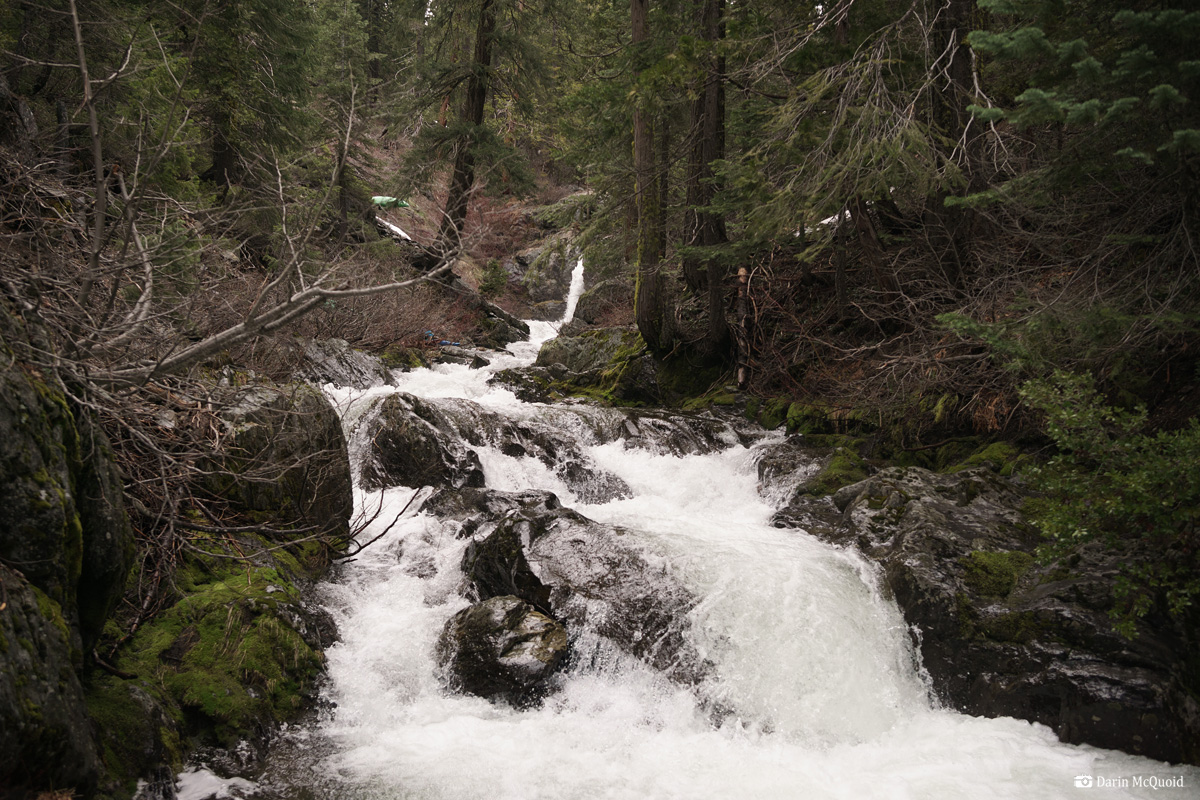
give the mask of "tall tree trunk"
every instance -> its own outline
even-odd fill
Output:
[[[946,0],[934,28],[934,45],[937,52],[949,52],[949,61],[946,66],[946,89],[933,92],[933,113],[934,123],[953,149],[961,149],[959,163],[967,179],[966,193],[978,192],[987,187],[982,168],[982,130],[978,123],[974,123],[967,107],[973,101],[975,79],[972,53],[965,40],[970,31],[979,25],[975,0]],[[934,222],[935,242],[939,249],[938,257],[945,280],[950,286],[959,287],[966,269],[979,217],[973,210],[959,207],[946,207],[944,202],[949,193],[944,191],[931,198],[928,211]]]
[[[664,292],[660,273],[661,231],[660,226],[659,197],[655,180],[655,163],[653,127],[643,102],[635,100],[633,119],[634,135],[634,163],[637,183],[635,193],[638,222],[637,276],[635,302],[635,320],[643,339],[654,352],[662,352],[670,347],[669,318],[665,311]],[[647,20],[648,0],[631,0],[631,16],[632,38],[638,65],[635,69],[635,82],[640,76],[642,55],[640,51],[647,39]]]
[[[884,296],[885,301],[890,301],[898,296],[900,292],[899,283],[894,273],[889,269],[884,256],[884,251],[866,204],[860,196],[855,196],[848,206],[854,226],[859,235],[860,246],[877,285]]]
[[[483,123],[496,24],[494,0],[481,0],[480,14],[473,59],[473,70],[467,82],[462,118],[472,132],[457,143],[454,163],[438,239],[443,253],[459,249],[470,196],[475,180],[475,134]]]
[[[683,273],[689,288],[698,293],[707,291],[709,296],[709,316],[708,345],[714,352],[728,347],[730,339],[724,312],[723,284],[725,268],[713,255],[712,249],[728,241],[724,216],[710,208],[717,190],[713,182],[713,163],[724,157],[725,141],[724,121],[725,111],[724,84],[725,60],[718,50],[720,41],[724,38],[724,20],[725,0],[698,0],[701,13],[701,34],[708,47],[702,85],[692,106],[692,145],[689,157],[685,219],[685,245],[703,249],[703,255],[692,253],[683,259]]]

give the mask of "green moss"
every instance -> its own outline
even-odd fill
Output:
[[[724,389],[718,389],[704,395],[688,400],[682,404],[682,409],[686,411],[700,410],[713,406],[731,406],[735,404],[737,400],[736,394]]]
[[[804,434],[819,434],[830,433],[834,430],[828,418],[827,410],[823,407],[801,402],[794,402],[789,405],[786,412],[787,428],[789,432],[796,432]]]
[[[765,402],[758,417],[759,423],[768,430],[772,430],[781,426],[787,418],[790,407],[793,405],[787,397],[774,397]]]
[[[952,473],[979,466],[987,466],[1003,476],[1008,477],[1018,470],[1029,459],[1014,444],[1007,442],[994,442],[977,449],[971,454],[954,465],[940,470],[945,472]]]
[[[840,445],[834,451],[829,461],[814,478],[807,482],[803,488],[804,493],[816,496],[830,495],[843,487],[866,479],[869,475],[869,468],[865,460],[853,449]]]
[[[32,590],[36,598],[39,613],[59,630],[64,642],[70,644],[72,640],[70,630],[64,617],[60,604],[51,598],[39,588],[31,585]],[[77,660],[80,654],[72,651],[72,661]]]
[[[378,355],[384,366],[390,369],[416,369],[428,366],[420,351],[412,348],[396,347],[386,349]]]
[[[978,595],[994,597],[1006,597],[1012,592],[1021,576],[1030,568],[1034,561],[1033,555],[1020,551],[973,551],[962,558],[961,563],[964,569],[963,579],[968,588]]]
[[[311,647],[281,616],[281,604],[297,604],[301,595],[292,577],[304,574],[303,563],[312,553],[278,555],[283,551],[275,551],[276,556],[260,566],[234,560],[190,557],[179,566],[174,579],[182,598],[144,625],[123,649],[118,667],[161,689],[162,700],[179,720],[185,720],[190,733],[226,747],[248,732],[293,716],[310,690],[323,664],[323,655]],[[219,542],[204,542],[203,548],[217,550]],[[247,549],[266,544],[256,541],[246,543]]]

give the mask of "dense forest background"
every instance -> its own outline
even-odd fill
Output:
[[[103,418],[148,521],[180,502],[155,488],[156,476],[195,464],[160,447],[156,413],[195,380],[234,369],[283,376],[294,366],[292,336],[338,337],[379,352],[420,345],[426,330],[465,339],[480,321],[475,289],[520,312],[523,289],[494,266],[539,233],[539,224],[574,228],[593,283],[613,281],[610,323],[634,323],[650,351],[776,404],[791,425],[886,430],[887,456],[913,458],[958,438],[1012,438],[1040,451],[1041,527],[1063,548],[1093,538],[1150,540],[1162,557],[1134,566],[1142,587],[1127,599],[1135,614],[1160,601],[1183,610],[1196,595],[1200,433],[1198,210],[1200,199],[1200,14],[1183,1],[841,0],[829,4],[730,0],[211,0],[182,4],[145,0],[13,0],[0,11],[0,153],[4,291],[38,314],[54,340],[41,356]],[[376,230],[374,194],[408,198],[403,220],[418,244],[402,247]]]

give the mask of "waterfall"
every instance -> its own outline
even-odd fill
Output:
[[[577,305],[584,288],[584,259],[581,252],[573,271],[566,301],[566,308],[560,324],[566,324],[573,320]]]
[[[575,628],[572,657],[541,704],[521,709],[449,691],[434,658],[437,639],[448,619],[464,607],[462,560],[471,538],[459,538],[461,524],[418,510],[430,490],[418,486],[356,491],[358,507],[372,519],[360,539],[382,536],[320,588],[320,599],[339,625],[340,641],[329,649],[323,712],[315,720],[283,732],[257,785],[266,797],[471,799],[598,798],[1076,798],[1075,776],[1179,775],[1182,770],[1117,752],[1060,743],[1049,729],[1019,720],[973,718],[939,707],[925,683],[902,616],[880,589],[877,574],[861,557],[798,532],[769,526],[773,503],[758,490],[756,459],[773,435],[742,431],[716,419],[686,421],[696,438],[685,446],[670,438],[672,419],[579,405],[546,406],[519,402],[510,391],[486,382],[498,370],[529,363],[556,326],[534,322],[531,342],[516,345],[483,370],[445,364],[396,376],[400,385],[361,392],[328,387],[354,443],[375,401],[401,391],[422,397],[483,443],[472,446],[491,490],[548,490],[583,516],[621,532],[621,543],[665,582],[691,598],[676,629],[698,664],[694,681],[678,681],[610,642],[600,627]],[[629,490],[598,498],[584,498],[552,463],[487,442],[497,423],[553,438],[555,452],[568,437],[589,471],[617,477]],[[1159,795],[1128,780],[1106,791],[1105,797],[1146,797]],[[565,319],[571,319],[582,284],[582,259],[573,277]]]

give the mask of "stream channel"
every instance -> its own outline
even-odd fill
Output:
[[[515,426],[574,443],[563,454],[619,490],[591,491],[589,480],[568,480],[569,464],[517,453],[498,440],[474,446],[489,491],[552,491],[563,505],[604,526],[619,528],[624,552],[637,552],[644,572],[634,581],[663,580],[662,597],[688,597],[667,635],[699,666],[676,673],[608,637],[614,605],[583,597],[587,625],[568,624],[572,654],[539,703],[522,709],[450,690],[438,666],[435,646],[448,619],[469,605],[461,563],[473,537],[461,537],[462,520],[440,519],[420,509],[432,488],[395,486],[356,493],[356,502],[376,519],[359,540],[382,536],[320,586],[320,599],[337,622],[340,640],[329,649],[324,709],[311,723],[284,729],[256,786],[263,796],[321,800],[673,798],[1077,798],[1093,792],[1105,797],[1200,797],[1200,773],[1112,751],[1062,744],[1048,728],[1009,718],[980,719],[940,708],[925,680],[901,614],[880,592],[874,568],[854,552],[833,548],[800,531],[772,528],[768,521],[791,487],[760,488],[755,463],[763,449],[782,437],[733,420],[608,409],[579,404],[531,405],[487,380],[500,369],[529,364],[559,326],[532,321],[532,336],[481,369],[446,364],[396,375],[398,385],[359,391],[325,387],[342,414],[353,459],[365,458],[364,430],[384,397],[399,391],[420,397],[468,428]],[[582,269],[578,268],[567,314],[578,295]]]

